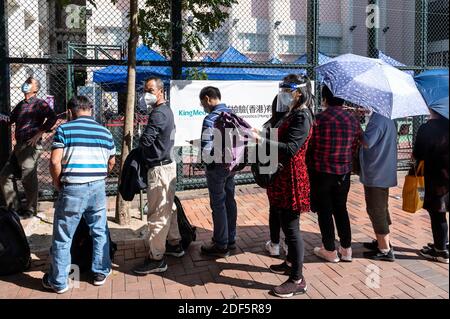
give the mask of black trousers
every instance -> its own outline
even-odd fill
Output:
[[[318,172],[310,172],[311,176],[311,192],[314,192],[314,205],[318,214],[318,220],[323,242],[324,248],[329,251],[336,251],[335,240],[335,223],[342,248],[351,248],[351,231],[350,222],[347,209],[347,200],[350,187],[350,173],[343,175],[337,175]]]
[[[285,235],[286,239],[286,243],[288,247],[288,252],[287,261],[292,264],[292,268],[290,276],[290,279],[297,281],[303,279],[304,244],[303,239],[301,235],[300,228],[300,215],[297,213],[295,213],[291,210],[273,208],[276,215],[277,213],[280,223],[281,227]]]
[[[270,207],[269,214],[269,225],[271,243],[278,244],[280,243],[280,235],[281,227],[279,213],[276,208]]]
[[[448,232],[447,213],[428,211],[431,219],[431,225],[433,236],[435,248],[439,250],[447,250],[448,240]]]

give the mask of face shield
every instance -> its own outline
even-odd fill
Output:
[[[293,92],[302,87],[306,86],[306,84],[297,84],[293,83],[281,82],[279,86],[279,90],[277,102],[277,110],[275,111],[282,113],[287,112],[291,109],[290,108],[294,101]]]

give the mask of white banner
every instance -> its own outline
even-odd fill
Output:
[[[260,129],[264,123],[270,119],[272,110],[272,103],[276,95],[278,94],[279,82],[275,81],[171,81],[170,100],[170,104],[175,116],[176,133],[175,146],[185,146],[189,144],[185,141],[200,139],[203,120],[207,114],[203,110],[200,104],[199,95],[201,89],[207,86],[213,86],[220,89],[222,97],[222,102],[228,106],[233,112],[244,119],[253,127]]]

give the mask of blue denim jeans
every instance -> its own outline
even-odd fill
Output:
[[[210,205],[212,210],[213,224],[213,237],[214,241],[219,247],[226,248],[230,244],[235,242],[236,238],[237,207],[235,199],[235,180],[234,182],[235,173],[231,173],[219,166],[207,170],[206,173],[207,182],[210,198]]]
[[[70,252],[73,236],[83,215],[90,229],[90,232],[93,239],[93,251],[92,272],[95,273],[109,274],[111,267],[111,262],[109,252],[109,235],[107,227],[105,180],[82,184],[66,184],[62,189],[55,207],[52,244],[51,251],[51,265],[49,275],[50,282],[52,286],[58,289],[62,289],[67,286],[68,278],[71,267],[71,256]]]

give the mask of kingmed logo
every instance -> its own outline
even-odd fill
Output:
[[[192,117],[201,116],[203,117],[207,115],[207,113],[203,111],[199,110],[188,110],[190,111],[183,110],[179,110],[178,113],[180,117]]]

